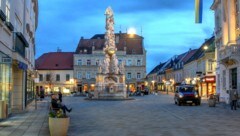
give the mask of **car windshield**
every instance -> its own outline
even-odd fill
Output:
[[[180,87],[179,91],[182,92],[193,92],[194,90],[194,88],[192,87]]]

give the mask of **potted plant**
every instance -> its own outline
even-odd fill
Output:
[[[66,114],[62,113],[64,112],[60,109],[56,110],[51,110],[49,113],[49,125],[50,135],[53,136],[66,136],[67,134],[68,129],[70,120],[70,119]]]

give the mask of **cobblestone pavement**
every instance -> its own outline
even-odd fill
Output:
[[[211,136],[235,136],[240,135],[240,131],[239,127],[240,121],[240,108],[236,111],[231,111],[229,105],[219,104],[215,107],[209,107],[204,99],[202,106],[188,106],[190,105],[178,106],[173,103],[173,96],[163,94],[161,95],[151,95],[135,97],[137,100],[121,101],[88,101],[84,100],[84,97],[64,97],[63,102],[69,107],[73,107],[73,111],[69,115],[71,119],[68,134],[68,136],[145,136],[200,136],[204,135]],[[20,114],[14,115],[8,119],[0,122],[0,136],[49,136],[47,108],[47,101],[38,103],[38,110],[34,110],[33,106],[30,106],[28,112]]]
[[[240,135],[240,131],[239,127],[240,121],[240,108],[236,111],[231,111],[227,105],[217,105],[217,107],[208,107],[206,101],[200,106],[188,106],[190,105],[178,106],[173,103],[173,95],[149,95],[142,97],[136,97],[136,100],[126,101],[86,101],[81,97],[67,98],[67,105],[68,105],[74,108],[72,113],[70,113],[71,123],[69,130],[69,136],[83,135],[86,136],[114,136],[118,135],[123,136],[129,135],[130,136],[195,136],[199,135],[216,136],[214,135],[223,136],[235,136]]]
[[[21,113],[11,115],[8,119],[2,120],[0,122],[0,136],[47,136],[49,135],[48,122],[48,101],[50,100],[46,99],[45,100],[37,102],[37,110],[35,110],[35,104],[33,101],[27,108],[27,110]]]

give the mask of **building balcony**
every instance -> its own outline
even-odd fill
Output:
[[[221,63],[229,65],[230,63],[230,65],[236,61],[240,56],[240,45],[238,45],[234,44],[236,45],[226,46],[219,50],[219,60]]]
[[[2,21],[6,21],[6,16],[2,10],[0,8],[0,17]]]

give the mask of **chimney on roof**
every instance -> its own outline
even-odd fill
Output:
[[[120,34],[123,32],[119,31],[119,35]]]
[[[81,36],[81,40],[85,39],[83,38],[85,37]]]
[[[58,46],[57,51],[58,52],[62,52],[62,51]]]

